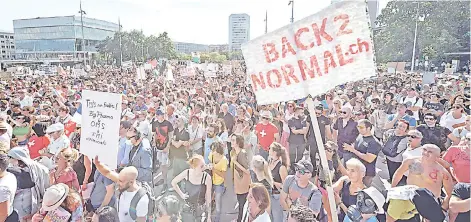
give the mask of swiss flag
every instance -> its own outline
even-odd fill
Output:
[[[64,123],[64,132],[67,137],[68,137],[75,131],[76,127],[76,122],[75,122],[71,120],[67,121],[69,122]]]

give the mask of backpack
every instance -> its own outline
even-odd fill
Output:
[[[137,209],[136,211],[137,205],[144,195],[148,195],[147,196],[149,200],[148,207],[148,211],[147,215],[148,217],[153,216],[156,199],[153,193],[153,189],[152,188],[148,183],[143,182],[139,184],[141,187],[133,197],[130,204],[129,210],[129,214],[132,219],[135,220],[137,219]]]
[[[383,149],[382,150],[385,155],[389,157],[395,157],[399,155],[398,150],[398,146],[401,140],[405,138],[407,136],[400,136],[392,135],[387,141],[383,147]]]

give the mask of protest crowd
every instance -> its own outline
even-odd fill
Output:
[[[333,221],[325,187],[330,183],[320,164],[317,139],[322,139],[329,166],[339,221],[470,221],[470,163],[471,117],[469,113],[469,76],[462,75],[458,77],[443,75],[432,84],[423,84],[419,73],[379,73],[377,77],[345,84],[312,99],[322,138],[316,138],[305,99],[270,105],[257,105],[252,89],[245,84],[244,66],[234,67],[230,74],[218,73],[217,77],[209,78],[196,72],[195,76],[183,76],[181,66],[169,66],[175,74],[174,81],[166,81],[165,76],[148,74],[144,81],[135,81],[135,70],[109,67],[96,68],[94,78],[56,77],[3,81],[0,93],[0,190],[0,221],[44,221],[48,217],[58,221],[152,221],[224,221],[223,199],[236,199],[236,206],[231,206],[238,221]],[[116,166],[108,166],[100,162],[100,158],[80,154],[81,121],[75,118],[82,110],[81,90],[92,90],[123,95]],[[382,179],[378,172],[379,163],[387,167]],[[377,184],[391,184],[387,191]],[[157,186],[162,192],[154,192]]]

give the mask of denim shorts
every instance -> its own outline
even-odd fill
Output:
[[[224,183],[220,185],[213,185],[213,189],[215,193],[224,193],[226,188],[224,185]]]

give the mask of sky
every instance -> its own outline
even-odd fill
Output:
[[[142,30],[147,35],[157,35],[165,30],[173,41],[207,44],[228,44],[228,22],[230,14],[245,13],[249,15],[251,20],[250,38],[253,39],[264,34],[265,28],[265,12],[268,12],[268,32],[275,30],[289,24],[291,16],[291,8],[288,4],[289,0],[82,0],[82,7],[88,17],[105,20],[117,23],[119,17],[125,31],[135,29]],[[75,15],[79,15],[80,0],[1,0],[1,6],[4,10],[0,14],[0,30],[13,31],[13,19]],[[329,5],[332,0],[294,0],[294,17],[295,21],[316,13]],[[389,0],[380,0],[380,8],[384,8]]]

